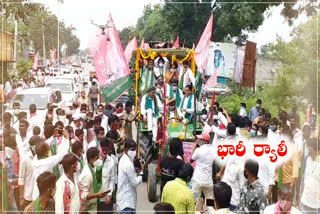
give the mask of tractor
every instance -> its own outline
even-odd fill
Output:
[[[183,142],[184,149],[190,146],[194,141],[194,135],[202,132],[202,126],[199,122],[195,123],[196,119],[196,115],[193,119],[193,122],[186,124],[177,123],[173,121],[165,121],[167,109],[165,98],[164,101],[164,109],[162,117],[159,117],[158,134],[157,143],[152,142],[150,138],[146,123],[140,120],[138,127],[139,127],[137,139],[138,143],[138,158],[145,160],[145,169],[143,179],[143,181],[147,181],[148,200],[152,202],[156,202],[157,185],[157,181],[160,175],[160,159],[168,154],[168,143],[171,138],[180,138]],[[141,60],[148,60],[149,58],[154,59],[159,56],[166,57],[173,63],[175,61],[181,64],[186,60],[191,61],[191,68],[194,74],[196,74],[195,69],[195,64],[193,56],[193,50],[189,49],[152,49],[144,50],[139,48],[133,53],[136,55],[135,62],[136,77],[135,79],[136,83],[135,87],[136,93],[135,102],[136,112],[139,112],[139,98],[143,97],[139,92],[139,88],[140,66]]]

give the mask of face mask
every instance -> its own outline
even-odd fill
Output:
[[[259,108],[260,106],[260,104],[256,104],[256,107]]]
[[[102,160],[101,159],[97,159],[93,164],[94,167],[97,167],[102,166]]]
[[[120,114],[118,113],[122,113],[123,110],[121,109],[117,109],[116,112],[116,113]]]
[[[207,120],[208,115],[207,117],[207,115],[203,115],[200,117],[204,120]]]
[[[256,131],[252,129],[250,131],[251,136],[254,137],[256,136]]]
[[[262,134],[259,130],[257,133],[257,136],[261,136]]]
[[[271,125],[269,126],[270,130],[275,131],[277,127],[275,125]]]
[[[175,91],[177,91],[178,87],[176,86],[172,86],[172,90]]]
[[[98,115],[101,116],[103,115],[103,112],[98,112]]]
[[[5,151],[6,157],[11,159],[12,158],[14,153],[15,153],[15,150],[14,150],[9,147],[5,147]]]
[[[128,151],[128,155],[132,161],[133,159],[134,161],[134,159],[136,155],[136,150],[132,151],[130,150]]]
[[[169,110],[172,111],[176,110],[175,109],[175,106],[169,106]]]
[[[291,206],[292,206],[292,202],[291,201],[283,200],[279,200],[279,205],[282,210],[286,211],[290,210]]]
[[[159,63],[159,67],[162,68],[163,68],[164,64],[163,63]]]
[[[13,112],[13,114],[17,116],[20,112],[20,109],[14,109]]]

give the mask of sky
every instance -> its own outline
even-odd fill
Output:
[[[91,24],[91,20],[97,24],[104,24],[111,13],[116,27],[119,31],[120,30],[128,26],[134,26],[139,18],[143,13],[144,6],[148,4],[156,4],[161,2],[161,0],[89,0],[91,1],[83,0],[64,0],[64,3],[59,6],[56,0],[33,0],[33,2],[42,3],[46,5],[49,9],[68,25],[72,25],[77,29],[75,33],[80,40],[80,49],[84,49],[88,47],[89,40],[97,31],[97,27]],[[290,33],[293,27],[289,27],[280,13],[283,6],[271,7],[265,14],[265,18],[264,22],[255,33],[249,33],[249,40],[257,43],[258,48],[265,44],[275,41],[277,35],[283,37],[285,41],[291,41]],[[295,26],[306,21],[307,19],[304,15],[294,22],[294,26]],[[272,13],[268,18],[267,13]]]

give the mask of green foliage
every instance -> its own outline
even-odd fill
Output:
[[[25,0],[19,0],[12,3],[8,2],[3,4],[6,5],[0,10],[3,15],[4,13],[4,20],[3,26],[4,30],[9,32],[14,33],[14,21],[17,20],[18,22],[18,42],[22,42],[26,45],[33,44],[33,48],[42,55],[43,51],[43,31],[44,33],[46,51],[46,55],[48,58],[50,49],[57,49],[58,25],[58,21],[57,17],[41,4],[33,3]],[[60,49],[63,44],[67,44],[67,56],[78,53],[80,45],[80,40],[75,36],[73,32],[76,29],[72,26],[66,26],[64,22],[60,20]],[[20,1],[22,4],[16,3]]]
[[[22,76],[22,78],[27,77],[28,73],[28,71],[32,68],[33,64],[33,62],[31,60],[27,61],[22,58],[17,64],[17,70],[19,71],[19,75],[20,79]]]
[[[263,23],[264,17],[264,13],[272,6],[277,6],[284,2],[283,15],[290,24],[300,14],[304,12],[309,16],[316,14],[316,11],[320,4],[313,0],[304,0],[304,6],[297,6],[290,0],[272,0],[267,3],[263,0],[256,0],[257,4],[248,3],[238,0],[226,0],[222,2],[209,0],[165,0],[163,4],[153,6],[149,5],[145,6],[143,14],[138,20],[135,28],[125,28],[120,33],[120,37],[124,37],[124,41],[128,41],[128,35],[137,35],[140,40],[143,38],[147,41],[162,41],[167,42],[179,35],[181,43],[185,39],[185,47],[192,47],[193,43],[197,44],[204,29],[211,13],[213,10],[214,18],[212,40],[218,42],[222,42],[227,38],[236,38],[239,44],[243,43],[247,37],[247,33],[257,31],[258,27]],[[289,1],[291,3],[285,3]]]
[[[317,32],[317,17],[313,17],[312,19],[296,28],[293,33],[293,38],[291,42],[287,43],[280,38],[273,44],[269,44],[263,47],[263,55],[280,60],[281,60],[283,64],[278,71],[278,75],[276,81],[270,85],[263,85],[257,86],[258,90],[255,94],[248,89],[243,89],[241,97],[239,86],[232,82],[228,85],[233,90],[233,95],[225,96],[218,96],[216,100],[231,113],[238,113],[241,101],[247,103],[247,112],[255,105],[257,99],[261,99],[263,102],[263,108],[270,112],[272,116],[277,116],[280,110],[290,111],[291,109],[292,103],[297,103],[300,108],[300,111],[305,112],[306,105],[312,102],[315,106],[317,102],[317,93],[319,94],[319,88],[317,85],[317,73],[318,71],[318,81],[320,81],[319,69],[317,70],[317,62],[320,58],[317,54],[320,48],[317,44],[317,41],[320,40],[320,36]]]

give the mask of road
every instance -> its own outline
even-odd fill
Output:
[[[153,210],[154,205],[160,202],[160,185],[157,185],[157,199],[158,199],[156,203],[149,202],[147,195],[147,183],[143,183],[138,186],[137,191],[138,198],[137,205],[137,213],[151,213],[155,212]]]

